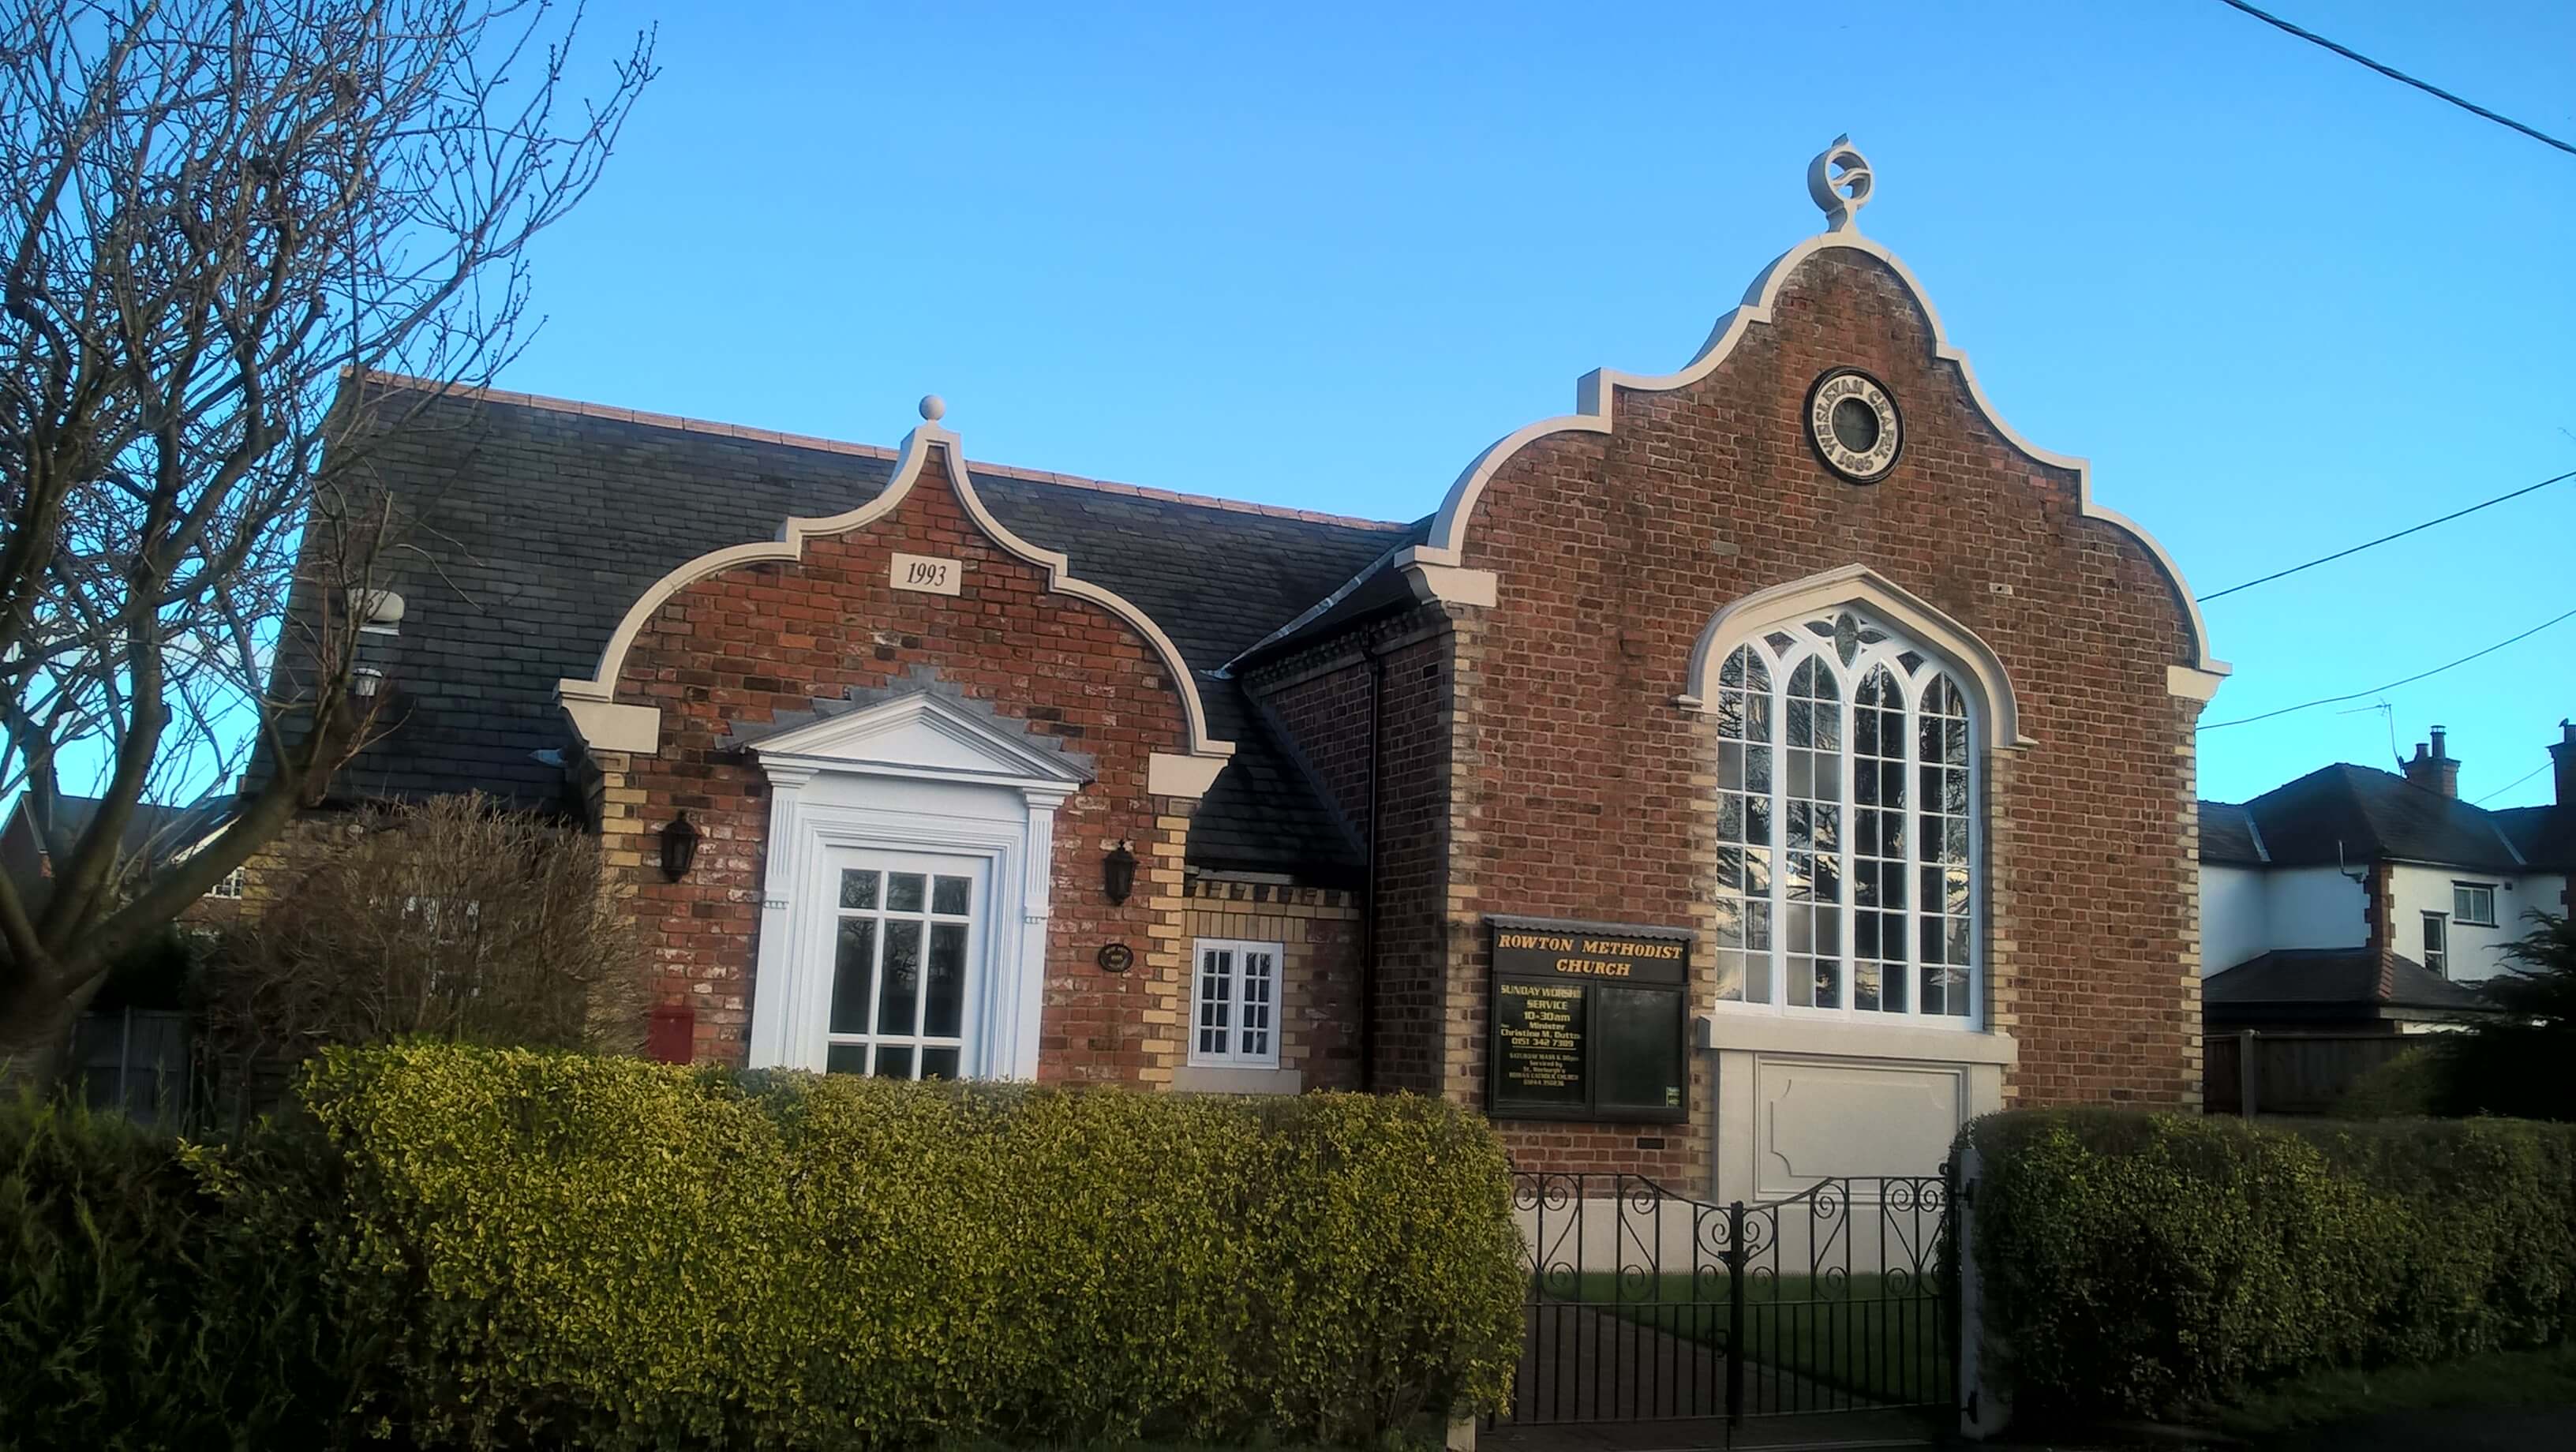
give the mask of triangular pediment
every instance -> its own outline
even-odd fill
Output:
[[[748,744],[764,766],[847,771],[1020,785],[1053,784],[1077,786],[1091,779],[1087,763],[1058,748],[1051,739],[1030,736],[1026,723],[999,717],[943,694],[923,688],[872,704],[821,703],[817,719],[775,731]]]

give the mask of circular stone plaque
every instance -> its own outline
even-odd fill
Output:
[[[1895,464],[1902,445],[1902,423],[1899,411],[1881,383],[1857,369],[1840,368],[1824,373],[1809,390],[1806,412],[1809,436],[1823,461],[1837,473],[1856,483],[1873,483],[1885,477]]]

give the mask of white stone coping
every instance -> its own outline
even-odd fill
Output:
[[[1175,1067],[1171,1088],[1180,1092],[1249,1095],[1295,1095],[1302,1090],[1302,1074],[1300,1070],[1195,1066]]]
[[[2018,1045],[2007,1033],[1786,1017],[1772,1014],[1712,1012],[1694,1018],[1694,1044],[1702,1052],[1731,1051],[2010,1066],[2018,1061]]]

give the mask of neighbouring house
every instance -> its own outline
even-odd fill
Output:
[[[2242,1047],[2215,1046],[2243,1033],[2316,1040],[2368,1039],[2439,1030],[2493,1010],[2475,985],[2511,966],[2504,949],[2528,932],[2527,913],[2566,913],[2576,860],[2576,726],[2561,725],[2562,740],[2553,744],[2554,801],[2546,806],[2489,811],[2457,798],[2459,761],[2449,755],[2447,731],[2436,726],[2400,774],[2345,763],[2323,767],[2242,804],[2200,802],[2202,989],[2205,1029],[2213,1044],[2212,1095],[2227,1096]],[[2387,1056],[2394,1045],[2285,1046],[2272,1075],[2284,1092],[2266,1102],[2322,1107],[2342,1084]]]
[[[2200,802],[2202,972],[2213,1032],[2220,1028],[2222,1002],[2235,1014],[2267,1004],[2312,1003],[2319,1013],[2349,1019],[2389,992],[2452,1005],[2474,1000],[2432,989],[2431,984],[2471,985],[2508,967],[2504,949],[2528,933],[2528,912],[2566,913],[2571,872],[2576,872],[2576,726],[2561,725],[2562,741],[2552,744],[2555,795],[2552,805],[2491,811],[2457,799],[2459,761],[2448,754],[2447,731],[2437,725],[2400,774],[2345,763],[2323,767],[2242,804]],[[2324,982],[2339,976],[2357,988],[2377,984],[2361,997],[2323,994]],[[2403,965],[2387,973],[2355,967],[2365,960]],[[2319,965],[2303,981],[2301,963]]]
[[[137,1117],[181,1124],[193,1086],[185,997],[185,955],[172,952],[167,940],[153,940],[125,955],[75,1027],[67,1061],[77,1091],[94,1107],[117,1107]],[[23,904],[39,910],[51,895],[56,852],[79,838],[102,807],[99,798],[64,794],[42,807],[34,794],[21,791],[0,821],[0,871],[8,872]],[[227,820],[234,804],[231,796],[215,792],[187,806],[140,803],[123,828],[111,873],[123,881],[186,856],[207,842]],[[184,916],[190,926],[222,922],[239,913],[248,868],[229,873]]]
[[[2035,448],[2002,422],[1911,272],[1858,225],[1873,182],[1861,155],[1840,142],[1808,174],[1828,227],[1767,266],[1678,373],[1587,375],[1575,408],[1485,448],[1411,520],[1347,519],[971,461],[935,397],[898,447],[880,448],[501,392],[353,378],[346,399],[401,422],[363,441],[369,470],[421,542],[353,611],[371,623],[364,681],[392,723],[316,807],[477,789],[591,824],[646,935],[669,1056],[905,1077],[982,1076],[1263,1093],[1338,1086],[1438,1094],[1485,1110],[1527,1167],[1630,1170],[1750,1199],[1833,1175],[1932,1172],[1966,1117],[2010,1103],[2193,1104],[2202,1092],[2193,841],[2194,722],[2225,672],[2172,562],[2140,527],[2093,503],[2084,462]],[[1315,419],[1270,440],[1341,476],[1375,469]],[[253,864],[254,904],[328,836],[299,828]]]
[[[100,799],[68,794],[53,798],[50,812],[41,808],[35,794],[20,791],[0,825],[0,871],[6,871],[30,908],[41,903],[49,893],[56,847],[76,841],[100,809]],[[185,857],[210,838],[226,821],[234,801],[227,794],[211,794],[190,805],[139,804],[119,835],[118,874]],[[209,898],[239,899],[244,875],[237,871],[220,882]]]

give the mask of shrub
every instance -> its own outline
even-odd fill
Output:
[[[2458,1033],[2442,1035],[2437,1055],[2438,1102],[2444,1114],[2491,1114],[2564,1121],[2576,1120],[2576,1079],[2567,1069],[2576,1058],[2576,919],[2534,911],[2525,916],[2534,925],[2525,937],[2505,949],[2514,962],[2508,970],[2480,983],[2481,992],[2505,1011],[2468,1024]]]
[[[643,1047],[646,993],[645,959],[632,924],[602,893],[598,839],[477,794],[355,812],[315,866],[261,904],[262,910],[226,930],[200,977],[206,1048],[238,1090],[269,1080],[283,1087],[289,1070],[325,1044],[379,1044],[412,1036],[629,1054]]]
[[[1986,1117],[1964,1131],[1981,1164],[1972,1210],[1986,1326],[2024,1411],[2162,1415],[2229,1396],[2266,1379],[2314,1369],[2429,1360],[2560,1341],[2576,1323],[2576,1129],[2508,1121],[2329,1123],[2294,1130],[2188,1116],[2040,1110]]]
[[[416,1295],[375,1308],[409,1328],[394,1417],[425,1436],[479,1445],[842,1447],[913,1443],[938,1435],[1067,1440],[1166,1435],[1366,1438],[1428,1403],[1494,1406],[1517,1348],[1519,1287],[1503,1160],[1489,1130],[1453,1108],[1419,1100],[1321,1096],[1275,1104],[1128,1093],[977,1088],[670,1069],[632,1061],[417,1045],[326,1058],[305,1092],[348,1160],[353,1268]]]
[[[301,1089],[312,1117],[262,1125],[220,1147],[185,1145],[110,1117],[22,1102],[0,1114],[0,1448],[304,1447],[867,1448],[950,1441],[1074,1442],[1140,1436],[1367,1441],[1413,1416],[1496,1408],[1518,1350],[1521,1283],[1502,1152],[1480,1120],[1432,1100],[1336,1095],[1260,1101],[745,1074],[556,1053],[420,1043],[326,1054]]]
[[[2330,1111],[2336,1118],[2365,1120],[2428,1117],[2438,1110],[2443,1089],[2443,1062],[2434,1044],[2418,1042],[2356,1077],[2335,1100]]]
[[[0,1448],[117,1448],[314,1446],[316,1409],[332,1405],[317,1269],[307,1215],[272,1193],[253,1215],[230,1212],[174,1142],[121,1118],[23,1096],[0,1102],[0,1409]],[[313,1184],[319,1160],[288,1161],[295,1151],[283,1140],[237,1148],[235,1163],[256,1165],[282,1186]]]

